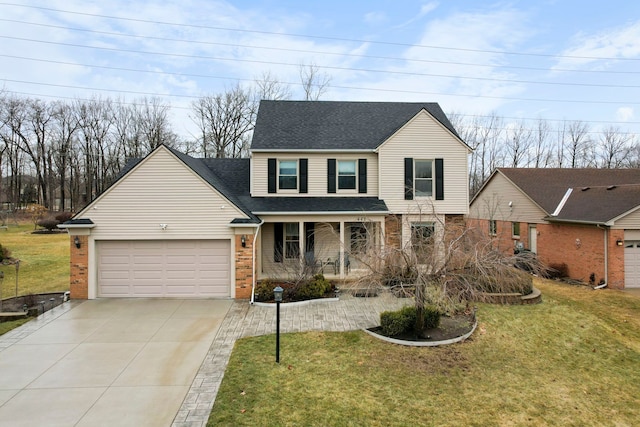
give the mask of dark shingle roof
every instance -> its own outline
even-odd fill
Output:
[[[221,193],[231,202],[249,216],[250,222],[257,223],[260,219],[252,212],[384,212],[388,210],[383,201],[374,197],[250,197],[250,160],[233,158],[194,158],[172,149],[170,150],[193,170]],[[238,218],[234,223],[245,223],[248,222]]]
[[[268,101],[262,100],[260,105],[252,141],[252,150],[305,150],[309,149],[324,150],[336,149],[369,150],[375,149],[423,109],[429,113],[455,135],[459,137],[453,126],[437,103],[364,102],[312,101]]]
[[[292,213],[325,212],[329,213],[348,212],[377,212],[384,213],[389,211],[386,205],[382,200],[375,197],[247,197],[242,200],[251,206],[251,211],[260,213],[283,212]]]
[[[597,187],[585,189],[575,188],[561,210],[556,217],[550,219],[557,221],[580,221],[598,223],[605,223],[639,206],[640,206],[640,184],[628,185],[604,187]]]
[[[499,168],[498,171],[504,175],[516,185],[536,203],[550,215],[555,211],[569,188],[574,189],[555,220],[604,223],[640,205],[640,169],[603,169],[529,168]]]

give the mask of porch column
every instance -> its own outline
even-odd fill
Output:
[[[384,239],[385,233],[385,220],[383,219],[378,222],[379,226],[379,231],[378,235],[379,243],[380,254],[384,254],[385,248],[385,237]]]
[[[304,221],[299,221],[299,252],[300,256],[299,258],[301,262],[304,262],[305,258],[306,238],[304,227]]]
[[[340,277],[341,279],[345,277],[345,259],[344,255],[345,251],[345,223],[342,219],[340,222],[340,250],[339,254],[340,270]]]

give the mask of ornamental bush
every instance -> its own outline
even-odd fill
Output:
[[[415,306],[406,306],[396,311],[386,311],[380,314],[380,322],[383,334],[387,336],[396,336],[407,333],[416,332],[415,329],[417,311]],[[433,306],[426,306],[423,313],[425,330],[437,328],[440,323],[441,314],[437,308]]]

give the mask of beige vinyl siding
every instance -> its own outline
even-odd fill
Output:
[[[615,223],[611,228],[614,229],[633,229],[637,230],[640,229],[640,208],[619,219]]]
[[[361,197],[365,196],[378,197],[378,170],[377,155],[373,153],[333,153],[329,152],[317,153],[260,153],[252,153],[252,197],[302,196],[300,197],[350,196]],[[279,160],[289,159],[296,160],[303,158],[308,159],[308,193],[304,194],[289,190],[276,193],[269,193],[267,188],[268,158],[275,158]],[[337,191],[331,194],[327,193],[327,158],[333,158],[339,160],[350,160],[367,159],[367,194],[360,193],[356,190]]]
[[[530,199],[520,191],[517,187],[498,172],[493,177],[478,196],[473,201],[470,207],[469,215],[471,218],[530,223],[546,223],[543,219],[547,214]],[[512,206],[508,207],[511,201]]]
[[[282,264],[274,262],[274,227],[273,223],[265,223],[261,228],[261,268],[259,276],[264,277],[281,278],[287,276],[287,274],[295,270],[299,261],[285,259]],[[328,258],[336,259],[340,250],[339,232],[335,224],[323,223],[315,223],[315,247],[314,254],[317,260],[325,260]],[[304,232],[300,234],[304,237]],[[287,221],[290,222],[298,222],[296,221]],[[351,234],[347,233],[347,237]]]
[[[95,240],[142,239],[208,239],[233,238],[233,231],[228,224],[236,217],[247,217],[167,150],[161,148],[142,162],[133,170],[88,207],[80,217],[90,219],[97,225],[91,231],[91,238]],[[162,231],[159,224],[167,224],[166,230]]]
[[[390,210],[395,213],[405,213],[414,212],[419,208],[445,214],[466,214],[468,210],[468,148],[425,111],[417,115],[380,147],[379,152],[380,198],[384,200]],[[435,200],[435,198],[420,198],[413,200],[404,200],[404,160],[408,157],[429,160],[440,158],[444,159],[444,200]]]

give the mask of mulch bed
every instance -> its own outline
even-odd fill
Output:
[[[442,341],[457,338],[466,334],[472,330],[474,323],[474,315],[465,313],[451,316],[442,316],[439,327],[425,331],[426,338],[420,338],[414,333],[407,333],[389,337],[400,340],[419,342]],[[380,326],[376,327],[367,329],[379,335],[384,335]]]

